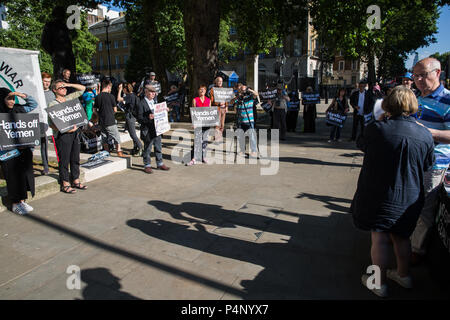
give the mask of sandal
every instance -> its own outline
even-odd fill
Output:
[[[70,194],[76,193],[76,190],[72,189],[70,185],[66,186],[62,186],[61,188],[61,192],[62,192]],[[71,190],[68,189],[70,188]]]
[[[72,188],[74,188],[82,190],[86,190],[88,187],[85,185],[81,185],[81,183],[73,183],[72,186]]]

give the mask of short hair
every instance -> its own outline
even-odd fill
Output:
[[[104,79],[102,82],[102,88],[105,88],[109,86],[110,85],[112,85],[112,82],[108,79]]]
[[[50,78],[51,80],[52,76],[52,75],[46,72],[42,72],[41,75],[42,79],[47,78],[45,79]]]
[[[53,82],[51,86],[52,91],[55,91],[58,84],[61,83],[65,83],[65,81],[61,79],[58,79],[54,81]]]
[[[221,78],[223,82],[223,78],[221,76],[217,76],[214,80],[215,85],[220,77],[220,80]]]
[[[392,89],[389,95],[383,100],[382,105],[382,109],[386,112],[393,116],[397,116],[403,114],[408,115],[416,113],[418,110],[418,102],[416,97],[412,90],[403,85],[399,85]]]
[[[198,88],[198,89],[205,88],[205,90],[207,90],[207,86],[205,84],[201,84]]]
[[[126,88],[129,93],[132,93],[133,91],[133,86],[129,83],[124,83],[123,87]]]

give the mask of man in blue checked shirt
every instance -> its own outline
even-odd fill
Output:
[[[450,91],[444,88],[439,80],[441,72],[441,67],[440,62],[436,59],[430,57],[419,61],[414,67],[413,72],[414,81],[421,94],[418,98],[419,108],[417,115],[418,122],[429,129],[435,142],[435,151],[436,161],[432,170],[424,173],[425,203],[415,230],[411,237],[412,253],[412,264],[418,264],[426,252],[426,243],[429,232],[434,223],[437,203],[437,195],[442,183],[447,169],[450,163]]]

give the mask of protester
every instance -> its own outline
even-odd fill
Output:
[[[203,138],[204,132],[210,128],[204,127],[198,127],[194,129],[194,144],[192,152],[193,156],[190,162],[185,165],[190,166],[194,165],[198,162],[202,161],[203,163],[207,164],[206,153],[207,141],[204,141]],[[200,85],[198,91],[198,97],[194,98],[192,102],[192,108],[207,107],[211,107],[211,99],[206,97],[206,93],[207,89],[205,85]]]
[[[355,141],[357,137],[358,127],[360,128],[361,134],[363,134],[364,128],[364,114],[370,113],[372,111],[369,109],[373,108],[373,96],[367,89],[366,91],[367,82],[363,81],[360,81],[359,86],[359,90],[353,93],[350,98],[350,103],[353,108],[353,124],[351,137],[348,141]]]
[[[120,141],[120,135],[117,127],[117,123],[115,118],[115,114],[117,110],[116,102],[114,97],[111,93],[112,86],[112,82],[108,79],[104,79],[102,82],[102,89],[101,93],[96,96],[95,101],[95,112],[98,113],[99,123],[101,128],[102,140],[103,147],[106,151],[110,151],[109,145],[109,141],[113,141],[117,151],[117,155],[120,157],[124,156],[121,148]]]
[[[125,119],[125,128],[129,133],[133,141],[133,146],[132,155],[138,156],[138,157],[142,156],[142,144],[137,136],[136,131],[136,119],[138,112],[138,97],[134,94],[132,85],[128,83],[123,84],[119,84],[118,90],[117,101],[120,103],[124,103]],[[124,96],[122,98],[122,91],[124,92]]]
[[[436,162],[431,170],[427,172],[424,178],[425,190],[425,203],[417,224],[411,239],[412,243],[412,260],[413,264],[417,264],[422,261],[427,251],[427,245],[430,231],[434,224],[435,220],[438,193],[441,188],[446,171],[450,163],[450,121],[448,117],[448,113],[450,108],[450,91],[446,89],[440,84],[441,66],[440,62],[436,59],[432,58],[426,58],[420,61],[413,67],[414,78],[414,82],[421,94],[418,98],[419,106],[419,110],[417,114],[418,121],[426,127],[432,134],[435,144],[434,153],[436,158]]]
[[[273,113],[273,129],[280,129],[280,140],[286,140],[286,121],[287,103],[291,100],[284,89],[282,84],[277,84],[277,93],[275,98],[271,100],[272,107]]]
[[[62,75],[63,79],[62,80],[66,83],[70,83],[71,81],[70,82],[71,71],[69,69],[65,69],[62,71]],[[67,92],[67,96],[68,95],[72,93],[76,90],[71,87],[68,87],[66,88]]]
[[[404,76],[402,78],[402,85],[406,86],[407,87],[411,90],[413,91],[417,98],[420,94],[420,91],[419,91],[413,87],[414,81],[412,73],[408,72],[406,72]]]
[[[180,110],[180,103],[179,90],[177,86],[175,85],[171,85],[170,88],[169,93],[168,91],[167,96],[169,96],[173,94],[177,94],[178,97],[174,100],[166,103],[170,111],[169,116],[169,121],[172,122],[177,121],[175,122],[180,122],[181,117]]]
[[[157,93],[155,88],[150,85],[145,85],[144,90],[145,97],[141,99],[138,105],[138,110],[137,119],[141,126],[141,138],[144,142],[143,159],[145,173],[150,174],[153,172],[151,166],[151,148],[153,145],[158,169],[166,171],[170,169],[170,168],[163,164],[162,149],[162,145],[161,136],[157,136],[154,119],[154,99]]]
[[[289,94],[290,100],[289,104],[288,102],[288,107],[286,116],[286,120],[287,132],[295,132],[295,131],[297,124],[299,109],[299,104],[300,104],[298,91],[294,90]]]
[[[95,88],[89,87],[88,87],[82,96],[82,101],[87,117],[88,120],[91,121],[92,115],[94,111],[93,108],[96,95],[97,97],[97,92]]]
[[[348,103],[348,101],[346,97],[346,89],[342,87],[338,89],[336,96],[326,111],[326,113],[330,112],[337,113],[341,115],[345,115],[349,110]],[[341,141],[340,137],[341,129],[339,126],[332,125],[331,127],[330,138],[328,141],[330,144],[333,140],[334,141],[340,142]]]
[[[41,140],[41,148],[40,146],[41,153],[41,157],[43,168],[43,175],[49,175],[48,158],[48,142],[46,133],[48,129],[48,125],[44,121],[40,121],[41,137],[40,142]],[[46,110],[49,103],[55,99],[54,93],[50,90],[51,82],[51,75],[43,71],[41,75],[43,86],[45,99],[46,101],[45,107],[42,108],[44,112],[43,113],[44,117],[46,114]]]
[[[257,142],[254,119],[253,112],[253,106],[254,100],[258,93],[250,89],[247,89],[247,86],[240,84],[236,102],[236,110],[237,128],[242,129],[245,133],[249,130],[250,144],[250,157],[254,158],[258,158],[258,153]],[[238,154],[240,156],[245,156],[245,143],[240,146],[241,148]]]
[[[226,115],[228,111],[228,102],[215,102],[214,95],[214,88],[211,88],[209,92],[210,93],[211,101],[211,105],[213,106],[217,106],[219,111],[219,124],[216,128],[215,141],[219,142],[223,141],[223,133],[225,126]],[[223,80],[221,76],[215,78],[214,82],[214,86],[220,88],[224,87],[223,86]]]
[[[61,134],[55,125],[50,124],[55,133],[55,139],[59,161],[59,178],[62,192],[71,194],[76,192],[75,188],[83,190],[87,189],[87,185],[82,185],[79,178],[80,172],[79,168],[80,162],[80,139],[79,128],[74,125],[73,129]],[[77,99],[82,95],[85,90],[85,86],[78,84],[74,84],[66,83],[61,80],[55,80],[52,85],[52,90],[55,95],[55,100],[50,103],[48,107],[48,112],[50,112],[51,108],[57,104],[72,100]],[[71,94],[66,95],[67,87],[70,87],[77,90]],[[52,123],[49,117],[49,124]],[[69,163],[70,165],[70,175],[69,172]]]
[[[25,202],[28,197],[27,192],[30,191],[33,198],[35,193],[35,184],[33,170],[33,156],[31,148],[20,148],[14,150],[15,155],[0,160],[0,164],[2,169],[3,175],[6,181],[6,185],[8,197],[12,204],[10,211],[18,214],[23,215],[33,212],[33,208]],[[0,88],[0,113],[27,113],[35,109],[39,105],[33,97],[19,92],[12,92],[7,88]],[[16,96],[25,100],[26,104],[15,104]]]
[[[397,86],[383,102],[382,107],[389,116],[387,120],[373,122],[366,127],[364,135],[360,137],[362,149],[365,153],[363,164],[360,174],[356,191],[350,210],[353,216],[354,223],[357,228],[371,232],[372,245],[371,250],[372,264],[378,266],[381,272],[380,288],[369,289],[380,297],[388,297],[386,277],[395,281],[405,288],[412,288],[412,282],[409,270],[409,262],[411,249],[410,238],[424,203],[424,172],[431,169],[434,161],[433,146],[433,141],[430,133],[424,128],[415,123],[415,119],[409,116],[417,111],[418,107],[417,100],[411,90],[403,86]],[[390,240],[393,244],[397,263],[397,270],[386,270],[388,266],[390,253]],[[367,286],[368,275],[362,275],[363,286]]]
[[[316,104],[312,104],[304,103],[307,101],[303,100],[303,104],[304,108],[303,112],[304,124],[304,128],[303,132],[306,133],[315,133],[315,120],[317,116],[317,113]],[[305,94],[312,94],[313,90],[311,86],[307,86]]]

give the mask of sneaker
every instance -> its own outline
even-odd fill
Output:
[[[28,214],[28,213],[24,206],[22,206],[22,203],[18,203],[20,204],[13,204],[12,207],[11,211],[20,215],[24,215]]]
[[[362,284],[368,289],[378,296],[382,298],[387,298],[388,296],[388,289],[386,284],[382,285],[381,285],[380,289],[372,288],[374,289],[369,289],[367,286],[367,281],[369,277],[369,276],[365,274],[361,276]]]
[[[192,166],[196,164],[196,160],[194,159],[193,159],[188,163],[187,162],[186,166]]]
[[[413,288],[412,279],[410,276],[402,277],[399,276],[397,272],[397,270],[390,269],[386,271],[387,278],[388,278],[396,282],[401,286],[407,289],[411,289]]]
[[[249,157],[252,158],[259,159],[258,154],[257,152],[253,152],[251,153],[250,153]]]
[[[25,202],[21,202],[21,204],[29,214],[31,212],[35,209],[34,208],[30,206],[30,205]]]

